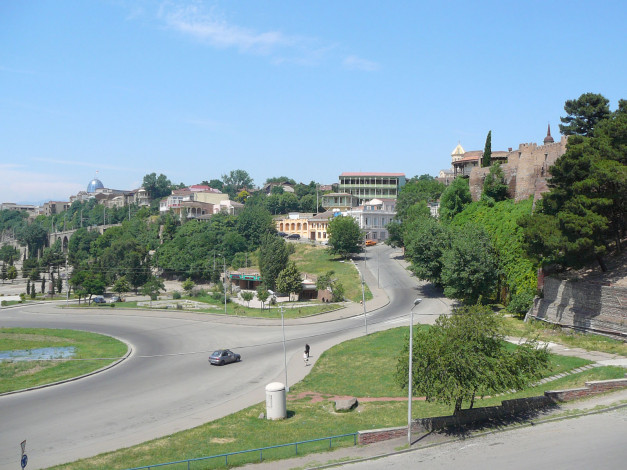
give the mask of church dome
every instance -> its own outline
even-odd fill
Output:
[[[97,189],[101,189],[105,187],[104,186],[103,184],[99,179],[95,178],[88,184],[87,189],[87,193],[95,193]]]

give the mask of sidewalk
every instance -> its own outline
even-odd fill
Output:
[[[585,414],[602,412],[617,407],[627,407],[627,390],[621,390],[612,393],[567,403],[560,405],[557,409],[543,413],[538,416],[525,422],[488,431],[478,431],[459,437],[438,433],[431,433],[421,436],[412,434],[412,447],[408,447],[406,437],[389,440],[367,445],[340,448],[328,452],[312,454],[281,460],[247,464],[238,468],[246,470],[293,470],[331,468],[357,461],[374,459],[395,454],[414,451],[458,440],[467,440],[482,435],[506,431],[519,427],[535,425],[558,419],[566,419],[565,413],[568,413],[568,418]]]

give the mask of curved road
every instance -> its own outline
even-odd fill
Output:
[[[132,348],[131,357],[111,369],[82,379],[54,386],[0,397],[0,469],[18,468],[21,453],[20,444],[25,439],[30,468],[42,468],[137,444],[158,437],[205,423],[264,400],[266,384],[276,380],[283,382],[285,377],[281,325],[277,320],[249,319],[178,312],[62,309],[40,304],[0,310],[0,327],[34,327],[79,329],[110,335],[127,342]],[[431,323],[438,315],[449,311],[449,302],[437,297],[437,293],[408,275],[398,259],[400,253],[385,246],[377,246],[368,249],[367,259],[358,262],[367,283],[375,291],[378,283],[389,299],[389,304],[367,315],[369,332],[408,324],[408,313],[416,296],[425,299],[414,311],[415,322]],[[364,334],[364,315],[344,318],[328,314],[310,319],[286,321],[289,383],[293,384],[305,375],[301,355],[303,344],[309,341],[314,355],[341,341]],[[223,367],[210,367],[207,361],[208,354],[219,347],[228,347],[242,354],[243,362]]]

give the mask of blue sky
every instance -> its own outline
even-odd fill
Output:
[[[301,182],[333,183],[343,171],[404,172],[408,177],[450,168],[450,154],[459,141],[466,150],[483,149],[488,130],[492,131],[492,150],[506,150],[523,142],[542,142],[549,122],[556,138],[564,102],[587,92],[603,93],[615,110],[619,98],[627,98],[627,4],[620,1],[495,1],[451,2],[341,0],[297,1],[241,1],[9,0],[0,2],[0,202],[33,202],[65,199],[86,187],[96,172],[107,188],[136,189],[146,173],[163,173],[176,183],[194,184],[242,168],[260,185],[269,177],[285,175]]]

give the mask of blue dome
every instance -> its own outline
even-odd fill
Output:
[[[99,180],[100,179],[94,178],[89,184],[87,188],[87,193],[94,193],[97,189],[101,189],[105,187],[104,186],[103,183]]]

